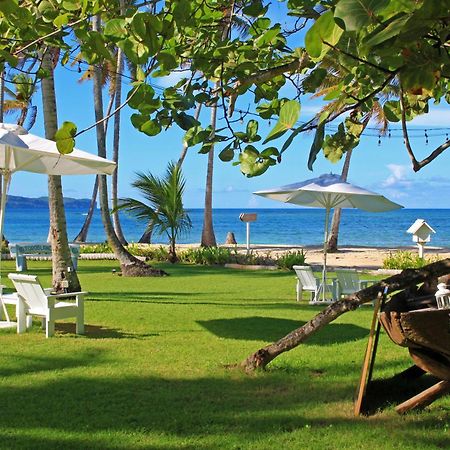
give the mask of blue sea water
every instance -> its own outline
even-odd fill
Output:
[[[214,228],[218,244],[224,242],[228,231],[234,231],[238,243],[244,244],[246,237],[246,225],[239,220],[239,214],[243,212],[256,212],[258,216],[257,221],[251,224],[251,243],[263,244],[314,245],[323,243],[324,210],[311,208],[292,208],[286,209],[214,209]],[[405,232],[417,218],[425,219],[436,232],[432,237],[430,245],[450,247],[450,209],[406,209],[383,213],[368,213],[354,209],[343,210],[342,216],[339,241],[340,245],[354,245],[384,247],[408,246],[412,244],[411,236]],[[43,242],[47,240],[49,219],[48,210],[43,208],[25,209],[17,207],[7,207],[5,218],[5,235],[10,242]],[[191,209],[189,213],[193,227],[189,233],[179,239],[180,243],[200,243],[203,218],[203,209]],[[144,224],[122,213],[121,221],[126,238],[131,242],[137,242],[144,229]],[[85,210],[77,209],[67,209],[68,236],[72,240],[77,235],[85,219]],[[88,237],[88,242],[103,242],[105,238],[99,210],[96,210]],[[167,241],[164,237],[155,235],[154,242],[163,243]]]

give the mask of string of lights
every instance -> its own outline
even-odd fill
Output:
[[[408,131],[409,139],[416,139],[423,138],[428,145],[430,138],[444,138],[448,142],[450,135],[450,127],[435,127],[431,126],[425,127],[410,125]],[[382,134],[379,128],[373,127],[367,127],[362,134],[363,137],[375,138],[378,139],[378,145],[381,145],[382,140],[391,139],[404,139],[403,130],[399,127],[390,127]],[[67,58],[72,62],[71,66],[65,64],[60,66],[68,71],[76,73],[81,73],[93,65],[78,57],[70,56]],[[138,80],[123,71],[117,71],[110,68],[106,68],[102,66],[102,69],[112,75],[119,75],[130,82],[134,82]],[[250,116],[260,118],[259,113],[248,110],[237,109],[234,111],[240,115],[238,121],[243,122],[243,117]],[[332,133],[338,131],[338,125],[331,123],[326,125],[326,131]],[[153,82],[149,82],[151,87],[162,93],[166,88]],[[6,77],[2,77],[6,83],[19,84],[10,80]],[[271,126],[271,122],[277,120],[275,117],[268,120],[269,126]],[[298,126],[305,124],[307,122],[301,121],[296,121]],[[76,64],[78,68],[71,68]]]

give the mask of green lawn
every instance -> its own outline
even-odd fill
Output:
[[[383,408],[368,418],[353,418],[352,401],[359,374],[372,312],[369,306],[343,316],[305,344],[275,360],[265,372],[249,376],[226,366],[239,362],[263,345],[281,337],[316,314],[320,309],[295,302],[295,281],[292,272],[244,272],[220,268],[162,265],[170,277],[131,279],[112,274],[117,265],[111,261],[80,261],[79,273],[83,288],[90,292],[86,304],[86,336],[75,336],[73,323],[57,325],[57,335],[47,340],[37,321],[31,331],[19,336],[12,331],[0,331],[0,448],[47,448],[69,449],[107,448],[204,449],[216,448],[253,449],[359,449],[407,449],[450,448],[449,420],[450,397],[438,400],[425,411],[400,417],[385,400],[396,398],[398,387],[380,386],[377,399]],[[406,350],[395,346],[383,335],[375,369],[375,378],[386,378],[408,367],[410,363]],[[45,286],[50,282],[50,262],[29,262],[29,272],[39,275]],[[2,276],[13,270],[13,262],[5,262]]]

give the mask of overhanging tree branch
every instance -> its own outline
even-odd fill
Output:
[[[353,294],[342,300],[337,301],[330,305],[303,326],[293,331],[278,341],[260,349],[248,357],[241,363],[241,367],[247,372],[253,371],[259,368],[263,368],[279,355],[296,347],[307,340],[311,336],[341,315],[349,311],[354,310],[363,304],[372,301],[387,289],[390,293],[414,287],[425,281],[429,281],[450,273],[450,258],[430,264],[420,269],[409,269],[403,270],[400,274],[392,276],[369,287]]]

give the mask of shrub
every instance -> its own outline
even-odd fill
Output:
[[[80,247],[80,253],[112,253],[112,249],[111,248],[107,242],[103,243],[95,244],[82,244]]]
[[[292,270],[293,265],[305,265],[306,261],[306,252],[302,249],[298,251],[289,251],[279,256],[276,261],[277,266],[282,269],[287,269]]]
[[[399,251],[392,254],[390,251],[388,258],[387,256],[383,261],[383,268],[388,269],[400,269],[415,268],[419,268],[436,261],[440,258],[437,256],[426,258],[420,258],[418,254],[408,251]]]
[[[234,260],[233,254],[230,249],[219,247],[202,247],[198,248],[191,248],[184,251],[179,254],[180,261],[189,263],[193,264],[204,265],[223,265],[230,262]]]

